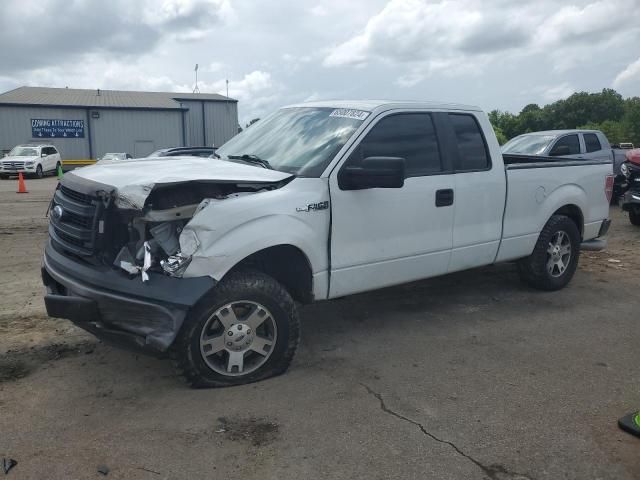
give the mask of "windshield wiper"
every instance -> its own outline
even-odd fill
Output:
[[[260,165],[264,168],[269,169],[273,169],[273,168],[268,161],[261,158],[256,155],[250,154],[244,154],[240,155],[227,155],[228,159],[236,160],[240,160],[244,161],[248,163]]]

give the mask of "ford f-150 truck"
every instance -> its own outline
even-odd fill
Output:
[[[581,248],[601,249],[609,225],[608,206],[613,181],[611,160],[502,155],[487,116],[477,108],[452,104],[359,101],[306,103],[282,108],[221,146],[212,159],[190,157],[115,161],[66,173],[51,201],[49,232],[42,265],[48,315],[66,318],[103,339],[170,356],[193,387],[212,387],[247,383],[285,372],[292,359],[301,333],[296,305],[338,297],[500,262],[515,261],[521,278],[535,289],[556,290],[565,287],[575,273]]]

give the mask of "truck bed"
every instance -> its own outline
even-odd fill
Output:
[[[506,203],[503,224],[503,237],[496,261],[504,261],[519,258],[530,254],[534,247],[540,231],[551,216],[561,208],[563,214],[571,214],[582,218],[583,228],[583,242],[597,237],[603,219],[608,218],[608,203],[605,192],[606,176],[612,174],[612,161],[586,160],[558,157],[544,157],[528,155],[503,155],[507,185]],[[553,168],[553,175],[548,172]]]

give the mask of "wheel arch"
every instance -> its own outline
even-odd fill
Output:
[[[552,215],[562,215],[566,216],[572,220],[576,225],[580,234],[581,239],[584,233],[584,215],[580,207],[574,204],[566,204],[555,211]]]
[[[244,269],[254,269],[272,277],[283,285],[294,299],[302,303],[310,303],[314,300],[313,279],[313,271],[308,257],[299,247],[289,244],[279,244],[264,248],[249,255],[238,262],[225,273],[221,280],[233,272]]]

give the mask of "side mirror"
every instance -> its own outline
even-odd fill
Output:
[[[570,155],[570,151],[569,146],[565,145],[561,145],[553,148],[551,152],[550,151],[550,156],[561,156]]]
[[[343,190],[357,190],[375,188],[400,188],[404,186],[405,172],[405,159],[397,157],[368,157],[363,160],[361,166],[348,166],[339,174],[338,181],[339,187]]]
[[[42,152],[40,156],[42,157],[46,157],[48,155],[46,153]]]

